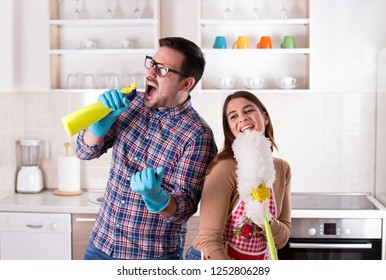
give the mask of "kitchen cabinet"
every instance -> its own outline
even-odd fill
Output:
[[[304,90],[310,90],[310,57],[312,53],[310,46],[310,5],[312,0],[263,1],[253,0],[243,1],[229,0],[225,1],[215,0],[199,0],[198,33],[199,43],[205,54],[207,62],[206,70],[200,85],[202,90],[218,90],[217,78],[222,77],[231,77],[235,79],[234,88],[247,88],[245,81],[246,77],[261,77],[265,79],[263,91],[279,89],[278,79],[283,76],[291,76],[297,79],[297,89]],[[233,49],[232,46],[239,36],[248,36],[251,48],[241,49]],[[296,40],[296,48],[281,48],[281,43],[285,35],[294,35]],[[271,36],[272,48],[266,49],[256,48],[261,36]],[[213,46],[216,36],[225,36],[227,45],[227,49],[214,49]],[[286,19],[281,19],[282,2],[284,4],[288,14]],[[257,7],[260,12],[257,19],[253,9]],[[225,10],[231,11],[226,15]]]
[[[71,260],[71,229],[70,214],[61,213],[15,212],[6,212],[0,211],[0,260]]]
[[[96,219],[97,214],[72,214],[72,260],[82,260],[87,246],[90,240],[90,236]],[[194,239],[198,236],[199,232],[199,216],[194,216],[189,219],[188,224],[188,228],[184,250],[183,257],[184,256],[191,245],[192,247]]]
[[[86,248],[90,240],[90,236],[96,219],[96,214],[72,214],[72,260],[82,260],[84,256]]]
[[[136,69],[145,69],[143,65],[145,55],[154,53],[154,49],[158,47],[159,30],[159,0],[127,1],[122,2],[105,0],[85,1],[67,1],[49,0],[49,29],[50,89],[67,89],[67,79],[73,76],[75,80],[70,89],[79,89],[106,88],[105,77],[119,77],[118,86],[123,87],[135,79],[139,87],[143,87],[144,73],[138,73]],[[106,18],[106,13],[109,8],[113,13],[111,18]],[[138,7],[142,12],[140,18],[134,12]],[[74,13],[77,9],[80,15],[74,18]]]

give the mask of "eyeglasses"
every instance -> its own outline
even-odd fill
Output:
[[[176,70],[170,68],[162,64],[157,62],[150,56],[146,56],[145,61],[145,67],[148,69],[150,69],[154,67],[156,75],[161,76],[159,77],[164,77],[170,72],[172,72],[180,75],[184,77],[190,77]]]

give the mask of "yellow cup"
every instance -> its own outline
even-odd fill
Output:
[[[247,36],[239,36],[237,40],[233,43],[232,48],[242,49],[246,49],[250,48],[249,37]]]

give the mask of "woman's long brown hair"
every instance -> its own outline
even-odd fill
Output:
[[[226,113],[229,102],[234,99],[239,98],[243,98],[248,100],[254,103],[258,107],[261,112],[267,119],[268,123],[265,127],[265,135],[270,141],[272,145],[271,150],[275,149],[278,150],[277,146],[274,140],[274,134],[272,122],[268,112],[265,107],[263,103],[253,94],[247,91],[237,91],[227,97],[224,103],[222,113],[222,121],[224,137],[224,147],[222,151],[216,156],[208,167],[207,174],[209,174],[215,165],[219,162],[225,159],[234,159],[234,154],[232,149],[232,145],[235,139],[235,137],[231,131],[228,121]]]

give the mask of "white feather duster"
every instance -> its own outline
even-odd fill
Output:
[[[253,190],[261,184],[265,185],[267,188],[272,189],[275,178],[275,172],[271,148],[271,142],[263,135],[257,131],[247,131],[238,135],[232,146],[237,163],[236,173],[238,182],[238,191],[241,198],[245,203],[246,211],[247,216],[251,218],[256,224],[262,226],[264,223],[264,218],[272,219],[269,212],[269,200],[262,202],[255,200],[252,195]]]

